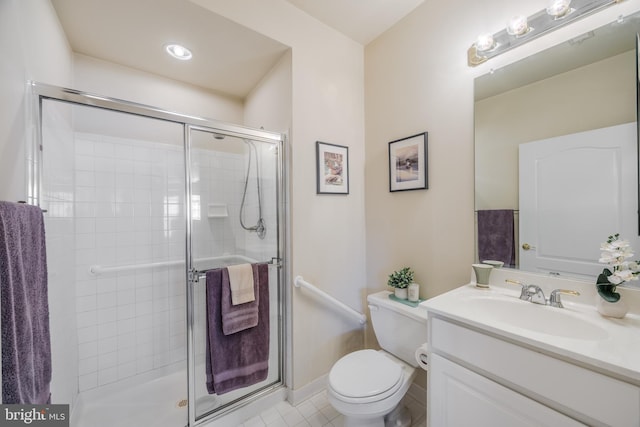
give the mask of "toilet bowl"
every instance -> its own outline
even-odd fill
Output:
[[[344,427],[384,427],[384,417],[395,409],[401,401],[409,388],[416,374],[417,363],[414,358],[415,350],[426,341],[426,310],[419,307],[410,307],[389,299],[389,292],[381,292],[367,296],[374,330],[382,350],[364,349],[347,354],[335,363],[329,374],[327,390],[329,403],[340,413],[344,414]]]
[[[328,397],[329,401],[336,410],[345,416],[345,426],[384,426],[384,416],[392,411],[401,401],[411,384],[416,374],[416,369],[387,353],[381,350],[361,350],[349,354],[338,361],[332,369],[329,376]]]

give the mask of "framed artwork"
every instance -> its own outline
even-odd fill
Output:
[[[317,165],[317,194],[349,194],[349,180],[348,147],[316,141]]]
[[[427,162],[427,149],[428,145],[427,132],[389,142],[389,188],[391,192],[421,189],[428,189],[427,171],[428,167]]]

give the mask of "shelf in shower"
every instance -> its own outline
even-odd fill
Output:
[[[207,216],[210,218],[221,218],[228,217],[228,212],[227,205],[225,204],[208,204],[208,212]]]

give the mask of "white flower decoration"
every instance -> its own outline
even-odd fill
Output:
[[[599,259],[599,263],[604,263],[609,265],[610,274],[607,279],[611,284],[618,285],[626,281],[637,280],[640,273],[640,267],[637,261],[626,261],[633,257],[634,253],[628,241],[619,238],[619,233],[609,237],[607,241],[601,244],[601,255]]]

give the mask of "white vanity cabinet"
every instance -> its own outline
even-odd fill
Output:
[[[430,427],[501,426],[575,426],[579,425],[600,426],[640,426],[640,390],[638,386],[557,357],[524,342],[515,341],[490,328],[485,330],[474,324],[447,317],[446,313],[434,313],[429,311],[429,348],[428,406],[427,414]]]
[[[582,424],[533,400],[526,397],[436,354],[432,354],[430,358],[429,377],[431,389],[429,415],[430,426],[455,426],[494,427],[499,426],[520,427],[547,426],[551,427],[582,426]]]

